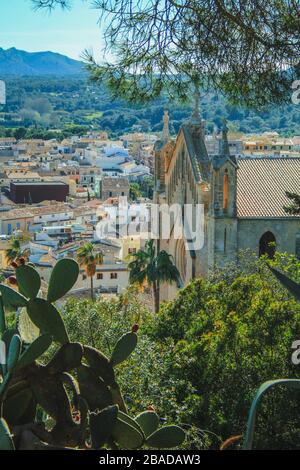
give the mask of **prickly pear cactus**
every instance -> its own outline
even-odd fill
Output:
[[[143,412],[134,418],[128,415],[126,405],[116,379],[115,368],[129,357],[136,347],[138,339],[138,325],[134,325],[131,332],[125,333],[117,342],[110,357],[106,357],[101,351],[89,346],[71,342],[62,317],[54,302],[66,295],[76,282],[79,272],[78,264],[72,259],[62,259],[56,264],[51,275],[46,299],[40,296],[41,280],[39,274],[33,265],[14,262],[15,275],[9,278],[10,285],[0,283],[0,337],[4,346],[1,351],[0,364],[0,450],[68,448],[85,449],[91,447],[95,449],[105,448],[136,449],[144,447],[168,448],[180,446],[185,437],[184,431],[177,426],[159,427],[159,418],[154,411]],[[16,309],[15,326],[8,328],[5,309]],[[52,344],[56,347],[56,352],[47,364],[42,361],[42,357]],[[45,428],[40,409],[43,417],[47,416],[52,425]]]

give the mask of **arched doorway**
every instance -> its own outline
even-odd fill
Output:
[[[274,258],[275,253],[276,249],[276,239],[273,233],[269,231],[268,231],[264,233],[260,239],[259,244],[259,256],[266,255],[271,259]]]

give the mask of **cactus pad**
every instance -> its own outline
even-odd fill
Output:
[[[128,450],[140,448],[144,442],[144,437],[137,429],[127,422],[124,421],[118,417],[114,430],[112,434],[113,440],[123,449],[128,449]]]
[[[40,329],[42,333],[47,333],[53,336],[54,340],[62,344],[69,342],[69,339],[66,330],[65,325],[60,314],[56,308],[50,303],[43,299],[37,298],[28,302],[27,311],[30,318],[33,323]]]
[[[36,339],[23,353],[20,357],[17,365],[17,369],[27,366],[31,364],[41,356],[50,346],[52,342],[52,337],[48,334],[44,334]]]
[[[101,378],[97,376],[93,369],[88,366],[82,365],[77,369],[77,376],[80,389],[81,395],[86,401],[91,411],[95,411],[97,409],[102,409],[112,404],[112,396],[110,391],[108,387],[105,383]]]
[[[0,450],[15,450],[14,444],[11,436],[9,428],[6,422],[2,417],[0,420]]]
[[[74,260],[69,258],[65,258],[58,261],[54,267],[50,278],[48,290],[48,295],[47,300],[50,302],[54,302],[65,295],[74,285],[76,283],[79,273],[79,267],[78,263]]]
[[[147,446],[156,448],[161,449],[166,449],[176,447],[181,445],[185,439],[185,433],[183,429],[175,425],[165,426],[159,429],[149,436],[146,441]]]
[[[92,444],[93,449],[100,449],[108,441],[111,436],[114,429],[117,421],[118,411],[118,405],[113,405],[107,407],[100,411],[95,413],[90,413],[89,419],[91,436]]]
[[[81,361],[83,353],[83,349],[80,343],[66,343],[61,347],[50,361],[46,366],[46,369],[49,374],[52,375],[59,373],[70,371],[81,365]]]
[[[159,425],[159,418],[157,414],[155,412],[151,411],[147,411],[140,413],[135,419],[135,420],[141,427],[146,437],[146,438],[152,434],[156,431]]]
[[[4,306],[17,307],[23,307],[27,305],[27,300],[23,295],[19,293],[15,290],[10,287],[3,284],[0,284],[0,293],[1,291]]]
[[[90,366],[96,373],[99,376],[109,385],[113,385],[115,382],[115,377],[113,368],[108,359],[102,352],[92,347],[87,346],[83,346],[84,352],[84,357]]]
[[[9,347],[7,359],[7,368],[9,372],[12,372],[15,368],[17,364],[20,355],[22,343],[19,335],[14,335],[11,340]]]
[[[33,397],[30,388],[26,388],[18,391],[12,395],[6,398],[3,405],[3,415],[6,420],[12,425],[19,424],[19,420],[25,414],[31,403],[32,397]]]
[[[16,269],[16,277],[18,284],[19,290],[21,294],[30,299],[34,299],[38,294],[41,284],[41,280],[39,275],[37,271],[32,267],[27,265],[23,265]]]
[[[132,332],[131,332],[124,334],[117,342],[112,353],[111,359],[111,363],[114,367],[115,366],[126,360],[128,358],[135,348],[137,344],[137,337],[136,333]]]

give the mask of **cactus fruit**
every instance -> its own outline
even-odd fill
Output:
[[[17,280],[15,276],[10,276],[8,279],[9,284],[13,285],[17,285]]]
[[[40,329],[42,333],[48,333],[53,336],[54,340],[62,344],[69,342],[69,339],[66,330],[65,325],[60,314],[56,308],[50,303],[43,299],[37,298],[28,302],[27,311],[30,318],[33,323]]]
[[[185,439],[185,433],[183,429],[178,426],[173,425],[169,426],[165,426],[157,430],[147,438],[146,442],[147,446],[156,448],[161,449],[166,449],[180,446]]]
[[[36,360],[43,354],[45,353],[50,346],[52,342],[52,338],[49,334],[45,334],[38,337],[34,342],[29,345],[21,355],[17,365],[16,369],[20,369],[27,366],[31,364]]]
[[[19,265],[21,266],[25,265],[26,261],[24,257],[20,257],[18,261],[19,261]]]
[[[47,300],[50,302],[54,302],[65,295],[69,290],[73,287],[77,280],[79,272],[79,265],[74,259],[65,258],[58,261],[54,267],[51,275],[49,283]]]
[[[89,365],[96,373],[99,376],[110,386],[115,384],[115,376],[113,368],[108,359],[103,353],[92,347],[84,346],[83,349],[84,353],[84,357]]]
[[[66,343],[58,350],[54,356],[46,366],[46,370],[50,375],[54,375],[66,371],[70,371],[80,366],[83,354],[83,349],[81,343]]]
[[[159,418],[157,414],[155,412],[151,411],[147,411],[140,413],[135,419],[135,420],[141,427],[147,439],[147,437],[148,437],[156,431],[159,425]]]
[[[115,346],[112,353],[111,359],[111,363],[114,367],[115,366],[126,360],[128,358],[135,348],[137,344],[137,337],[136,333],[132,332],[128,333],[124,334],[118,341]]]
[[[27,299],[22,295],[15,290],[3,284],[0,284],[0,293],[1,291],[4,306],[13,307],[17,307],[15,308],[27,306]]]
[[[154,412],[156,411],[155,407],[153,405],[149,405],[147,408],[147,411]]]
[[[93,449],[101,449],[105,443],[107,443],[111,436],[116,425],[118,414],[118,405],[112,405],[107,407],[100,411],[94,413],[90,413],[89,418],[90,429],[92,446]]]
[[[19,359],[20,354],[21,350],[21,346],[22,344],[20,336],[15,334],[12,338],[9,347],[7,359],[7,368],[8,372],[12,372],[15,368]]]
[[[41,281],[40,277],[38,273],[35,269],[30,266],[26,265],[22,265],[16,269],[16,278],[20,293],[26,297],[30,299],[34,299],[38,294],[41,285]]]
[[[18,268],[18,264],[14,261],[11,263],[11,267],[15,269]]]
[[[132,330],[130,330],[134,333],[138,333],[137,332],[139,329],[139,325],[138,324],[134,324],[132,327]]]
[[[3,450],[13,450],[15,449],[13,441],[10,432],[9,428],[6,422],[2,417],[0,420],[0,449]]]

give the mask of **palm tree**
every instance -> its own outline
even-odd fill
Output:
[[[27,261],[28,261],[30,253],[30,249],[23,249],[21,245],[21,243],[22,239],[18,238],[12,238],[10,242],[10,244],[5,253],[6,259],[8,263],[12,263],[13,261],[17,261],[17,262],[22,258],[23,258]]]
[[[129,280],[131,284],[138,283],[140,286],[146,283],[151,286],[154,300],[155,313],[159,312],[160,298],[160,283],[165,282],[170,283],[179,281],[180,277],[179,271],[172,261],[172,256],[163,250],[156,254],[156,252],[153,239],[146,242],[144,250],[140,250],[131,256],[134,258],[128,265],[130,272]]]
[[[91,283],[91,299],[94,300],[93,288],[93,279],[95,275],[97,266],[103,263],[103,252],[101,251],[95,252],[93,244],[89,242],[85,244],[80,248],[78,249],[77,254],[77,259],[80,266],[84,268],[87,275],[90,279]]]

